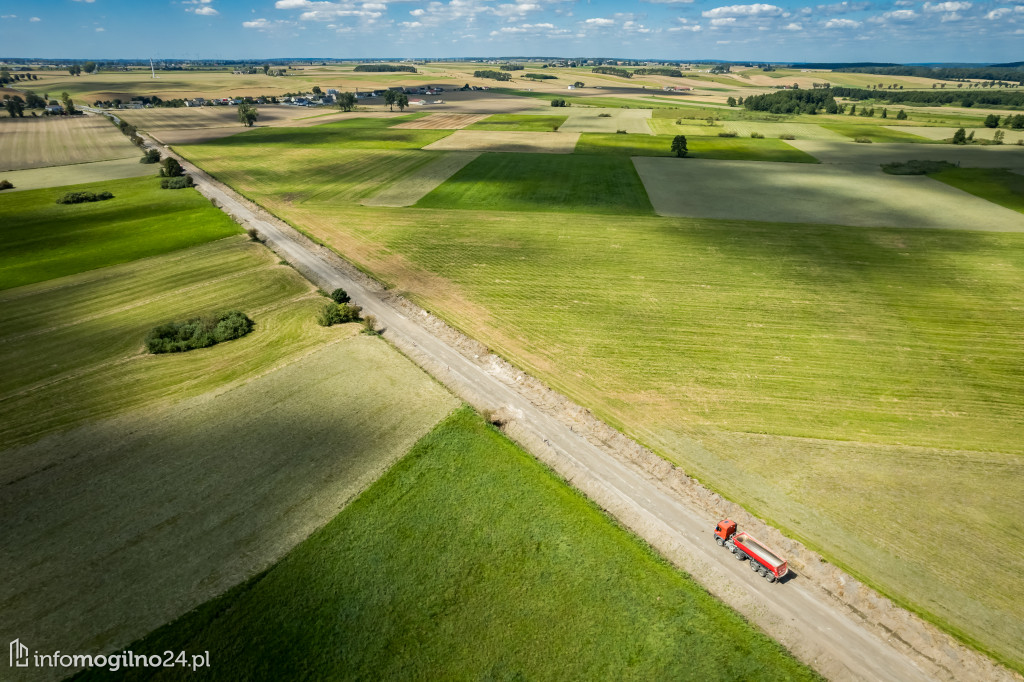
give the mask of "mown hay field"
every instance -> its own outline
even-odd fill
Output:
[[[82,163],[63,166],[56,166],[26,169],[14,171],[0,172],[0,180],[6,179],[15,186],[11,189],[4,192],[31,190],[69,185],[146,176],[156,176],[160,170],[158,166],[140,163],[138,158],[129,158]]]
[[[487,117],[487,114],[429,114],[421,118],[396,124],[394,127],[400,129],[430,129],[449,130],[462,129]]]
[[[969,227],[980,230],[1024,232],[1024,219],[1018,213],[981,198],[968,196],[926,176],[897,176],[885,174],[878,167],[856,164],[831,164],[819,166],[792,164],[770,164],[742,161],[702,161],[698,159],[637,158],[633,160],[658,215],[702,218],[752,220],[783,220],[787,222],[882,227],[891,226],[959,230]],[[730,201],[723,201],[717,189],[727,186],[731,189]]]
[[[0,289],[10,288],[159,254],[236,234],[240,228],[193,189],[163,190],[157,177],[142,177],[0,194],[0,231],[5,243],[0,255]],[[62,205],[55,201],[69,191],[112,192],[115,198],[98,202]]]
[[[265,573],[130,646],[136,652],[209,650],[212,661],[231,661],[231,666],[211,666],[210,679],[281,679],[301,670],[317,679],[469,678],[474,679],[612,679],[814,680],[817,676],[610,520],[601,511],[466,408],[449,417],[414,446],[410,453],[338,516]],[[124,677],[149,680],[155,671],[139,669]],[[109,679],[109,673],[83,674],[78,680]]]
[[[597,133],[615,133],[619,130],[624,130],[628,133],[635,134],[650,134],[649,124],[652,110],[646,109],[633,109],[611,108],[602,109],[590,108],[569,108],[567,120],[561,125],[560,130],[564,132]]]
[[[687,158],[705,159],[761,161],[802,163],[818,163],[814,157],[778,139],[726,138],[714,136],[687,136]],[[574,151],[579,154],[642,156],[677,156],[671,149],[674,136],[667,135],[593,134],[583,133]]]
[[[100,651],[119,648],[265,569],[330,519],[459,403],[450,394],[382,340],[357,334],[357,324],[339,328],[310,330],[322,347],[309,355],[291,355],[284,367],[266,366],[240,384],[221,369],[218,382],[197,398],[149,406],[110,420],[94,422],[20,448],[4,450],[0,459],[0,529],[5,539],[5,577],[0,593],[5,615],[0,630],[2,636],[29,638],[48,650]],[[248,354],[246,338],[156,361],[175,366],[194,381],[211,354],[227,365],[234,353]],[[236,285],[232,303],[253,311],[258,334],[274,336],[275,319],[259,309],[259,272]],[[66,382],[63,400],[81,400],[75,382]],[[302,334],[312,324],[313,311],[306,308],[304,322],[292,329]],[[144,369],[128,379],[147,383],[155,377]]]
[[[179,108],[159,107],[144,109],[131,109],[116,112],[117,116],[144,130],[165,130],[219,127],[231,127],[244,128],[238,117],[237,106],[205,106],[203,107],[183,107]],[[259,117],[255,125],[263,126],[289,124],[311,115],[311,110],[303,107],[280,105],[257,105]]]
[[[568,154],[572,152],[580,134],[574,133],[516,131],[467,130],[458,131],[423,148],[434,151],[465,151],[498,152]]]
[[[763,121],[742,121],[738,120],[717,122],[715,126],[695,126],[696,121],[688,121],[686,125],[678,125],[673,119],[655,118],[649,121],[650,127],[655,134],[672,135],[676,134],[695,135],[715,135],[719,132],[731,131],[742,137],[750,137],[751,133],[757,133],[769,138],[778,138],[782,135],[792,135],[798,139],[827,139],[846,140],[843,135],[814,124],[784,122],[778,123]]]
[[[412,172],[400,175],[390,181],[378,186],[379,191],[362,201],[362,205],[371,206],[400,207],[413,205],[479,156],[480,152],[431,152],[433,159],[428,162],[415,168]]]
[[[566,122],[567,116],[531,114],[495,114],[469,125],[468,130],[553,132],[559,130],[561,125]]]
[[[104,117],[83,115],[12,119],[0,119],[0,171],[26,169],[142,156],[140,151],[114,126]]]
[[[939,181],[1019,213],[1024,213],[1024,173],[1010,171],[1000,168],[951,168],[929,176]]]

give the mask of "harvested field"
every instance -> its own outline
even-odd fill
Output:
[[[7,179],[16,186],[11,190],[4,190],[6,192],[29,190],[78,184],[145,176],[156,176],[160,168],[156,165],[139,163],[138,158],[130,158],[74,164],[65,166],[55,166],[4,172],[0,173],[0,180]]]
[[[989,146],[927,144],[860,144],[852,142],[838,142],[823,140],[796,140],[789,144],[808,153],[827,164],[863,164],[878,165],[897,161],[922,160],[944,160],[959,164],[963,167],[1024,169],[1024,148],[1015,145]]]
[[[435,152],[437,158],[388,184],[384,189],[361,202],[364,206],[401,207],[413,205],[479,156],[480,152]]]
[[[357,334],[355,324],[330,330],[335,344],[228,391],[215,391],[187,401],[84,426],[2,454],[0,458],[0,533],[4,537],[3,560],[5,578],[0,585],[4,613],[0,633],[8,641],[18,636],[41,650],[96,652],[118,649],[266,568],[334,516],[459,402],[382,340]]]
[[[864,123],[860,121],[847,122],[823,121],[821,125],[824,129],[832,131],[848,138],[852,141],[859,139],[867,139],[874,143],[927,143],[931,142],[928,138],[906,132],[906,126],[884,126],[873,122]]]
[[[938,141],[951,139],[956,131],[956,127],[924,126],[899,126],[898,130],[917,135]],[[1004,134],[1004,144],[1015,144],[1019,141],[1024,140],[1024,130],[1018,130],[999,128]],[[984,128],[974,128],[968,132],[974,132],[975,139],[982,140],[992,140],[996,129]]]
[[[693,129],[694,125],[677,126],[672,119],[656,118],[650,121],[651,130],[659,134],[684,134],[715,135],[719,132],[728,131],[736,132],[740,137],[749,137],[751,133],[759,133],[768,138],[777,138],[784,134],[792,135],[797,139],[824,139],[846,141],[846,137],[838,133],[814,124],[800,123],[777,123],[757,121],[720,121],[714,126],[702,126],[698,128],[699,132],[692,132],[681,130],[682,128]]]
[[[624,130],[628,133],[643,134],[649,134],[652,130],[648,127],[651,117],[651,109],[624,109],[618,108],[596,109],[579,109],[571,108],[566,110],[569,118],[562,125],[559,130],[563,132],[596,133],[615,133],[619,130]],[[600,116],[607,113],[609,116]]]
[[[558,131],[561,125],[565,122],[567,117],[562,115],[526,114],[494,114],[472,125],[468,129],[475,130],[509,131],[546,132]]]
[[[117,111],[116,115],[143,130],[156,130],[234,127],[243,130],[248,129],[240,123],[238,118],[237,107],[227,106],[205,106],[203,107],[157,107],[146,109],[132,109]],[[289,125],[302,118],[310,116],[316,109],[284,105],[256,105],[259,115],[255,127]],[[340,113],[335,109],[334,113]]]
[[[487,114],[448,114],[434,113],[413,121],[404,122],[393,126],[400,129],[428,129],[455,130],[464,128],[487,117]]]
[[[808,163],[817,163],[813,157],[777,139],[727,138],[690,136],[688,140],[688,159],[714,159]],[[582,133],[575,153],[596,154],[621,154],[633,156],[676,156],[671,150],[673,136],[605,134]]]
[[[579,137],[579,133],[552,132],[499,132],[460,130],[443,139],[423,147],[428,150],[451,151],[510,152],[569,154],[573,152]]]
[[[10,119],[0,119],[0,171],[64,165],[141,156],[141,152],[105,117],[83,115]]]
[[[666,216],[861,226],[972,229],[991,231],[1024,231],[1024,219],[1020,214],[951,188],[925,176],[890,176],[878,169],[849,166],[811,166],[739,161],[706,161],[635,157],[634,161],[657,213]],[[729,201],[722,201],[721,187],[731,188]]]

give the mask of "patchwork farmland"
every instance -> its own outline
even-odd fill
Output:
[[[789,679],[865,676],[892,655],[926,678],[1009,679],[1023,668],[1024,613],[1012,590],[1024,563],[1002,548],[1024,530],[1007,509],[1024,504],[1024,350],[1018,328],[1024,289],[1024,154],[1006,116],[995,138],[984,107],[890,105],[881,91],[849,113],[775,113],[734,106],[736,97],[817,89],[821,71],[735,67],[732,73],[614,74],[556,64],[526,63],[498,87],[471,62],[417,64],[415,72],[354,71],[352,64],[307,63],[278,80],[258,73],[184,72],[141,83],[139,71],[71,78],[45,72],[43,85],[87,101],[140,87],[169,96],[280,94],[311,87],[406,88],[443,84],[438,101],[407,108],[361,97],[354,112],[262,103],[256,127],[242,127],[234,106],[124,110],[124,117],[190,163],[201,190],[166,190],[124,136],[99,116],[13,120],[0,142],[14,190],[0,193],[6,249],[0,252],[0,479],[0,527],[10,540],[3,634],[66,650],[211,650],[220,662],[212,677],[285,677],[300,660],[311,676],[670,677]],[[745,584],[678,562],[758,627],[752,627],[641,542],[668,552],[654,499],[663,494],[763,523],[792,561],[792,579],[744,602]],[[600,501],[635,538],[491,427],[497,425],[543,461],[560,448],[524,420],[549,420],[629,467],[643,466],[653,493],[621,493],[648,516],[638,527],[614,504]],[[229,310],[243,310],[256,324],[248,336],[186,353],[145,354],[145,335],[156,326]],[[893,637],[851,637],[850,652],[867,666],[819,652],[835,631],[773,602],[775,593],[813,600]],[[352,297],[383,319],[323,327],[335,275],[359,284]],[[940,91],[936,79],[836,72],[834,83]],[[448,363],[410,325],[471,358],[471,371]],[[108,201],[58,205],[56,198],[70,192],[112,192]],[[653,452],[647,461],[613,431],[588,431],[592,416]],[[925,176],[890,175],[882,166],[920,160]],[[530,400],[529,410],[504,401],[488,380]],[[583,458],[567,478],[594,495]],[[970,560],[970,571],[947,571],[949,546]],[[973,133],[968,145],[946,143],[961,126]],[[263,651],[283,648],[292,653],[269,665]],[[317,243],[291,242],[292,227]]]

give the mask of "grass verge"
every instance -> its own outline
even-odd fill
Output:
[[[279,679],[300,673],[315,678],[352,679],[436,678],[503,679],[687,678],[713,680],[816,679],[816,675],[662,559],[465,407],[452,415],[415,445],[406,457],[334,519],[265,573],[129,647],[135,652],[173,650],[210,651],[212,679]],[[120,679],[149,679],[150,670],[122,671]],[[187,671],[164,670],[160,679],[188,677]],[[98,679],[100,674],[85,673],[76,679]]]
[[[5,243],[0,255],[0,290],[15,287],[160,254],[219,239],[240,232],[240,228],[193,189],[173,191],[162,190],[156,178],[144,177],[0,194],[0,232]],[[58,206],[55,200],[68,191],[111,191],[116,198],[102,202]]]

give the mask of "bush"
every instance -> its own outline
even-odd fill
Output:
[[[143,157],[140,159],[140,163],[147,164],[154,164],[160,162],[161,158],[160,152],[155,149],[147,150]]]
[[[377,321],[375,316],[371,315],[368,315],[363,318],[363,334],[378,335],[379,333],[376,327]]]
[[[245,231],[249,237],[250,241],[255,242],[264,243],[264,241],[261,237],[258,231],[254,228],[249,228]]]
[[[867,137],[858,137],[853,140],[857,143],[872,143],[871,139]]]
[[[338,304],[347,303],[351,301],[350,297],[345,290],[341,288],[337,288],[331,292],[329,297],[336,303]]]
[[[750,137],[754,139],[764,139],[764,134],[755,131],[750,133]]]
[[[361,306],[348,303],[337,303],[331,302],[325,304],[318,316],[317,321],[320,326],[328,327],[332,325],[360,321]]]
[[[5,180],[0,180],[0,190],[11,189],[15,186],[9,180],[3,179]]]
[[[619,129],[615,132],[618,134],[627,134],[627,131],[623,129]]]
[[[234,310],[203,317],[192,318],[184,322],[171,322],[154,328],[147,337],[146,346],[149,352],[155,354],[181,352],[206,347],[245,336],[253,330],[254,322],[240,311]]]
[[[102,201],[115,198],[110,192],[105,191],[97,194],[90,192],[67,192],[62,197],[58,198],[56,203],[61,204],[77,204],[81,203]]]
[[[794,140],[795,136],[791,134],[781,134],[780,136],[779,134],[779,139],[786,140]]]
[[[738,136],[738,132],[726,130],[718,133],[718,137],[733,138]]]
[[[882,169],[885,173],[896,175],[924,175],[937,172],[956,167],[952,163],[945,161],[912,160],[905,162],[895,162],[881,165]]]
[[[172,157],[168,157],[162,161],[162,166],[160,174],[163,177],[179,177],[184,175],[184,170],[178,161]]]
[[[186,175],[178,177],[163,178],[161,181],[161,188],[166,189],[180,189],[194,186],[194,182],[190,175]]]
[[[607,113],[602,113],[597,116],[599,117],[611,117],[611,114]]]

